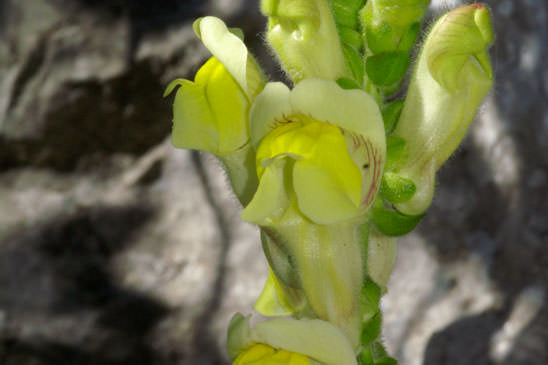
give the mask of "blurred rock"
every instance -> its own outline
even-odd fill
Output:
[[[175,77],[191,77],[208,53],[195,38],[190,25],[195,17],[210,13],[223,17],[230,26],[243,26],[251,48],[275,79],[284,79],[262,46],[260,32],[264,25],[255,1],[139,0],[1,0],[0,13],[0,365],[157,364],[228,364],[224,347],[227,325],[234,312],[249,314],[268,272],[255,228],[239,220],[240,206],[229,191],[222,168],[211,156],[174,149],[169,142],[171,99],[161,99],[164,86]],[[548,4],[542,0],[512,1],[490,1],[498,38],[492,52],[498,81],[472,128],[468,139],[441,171],[434,203],[416,232],[400,240],[396,268],[383,301],[385,343],[402,365],[481,364],[543,365],[548,363],[548,307],[545,300],[548,289],[548,159],[545,140],[548,135],[548,47]],[[463,2],[434,0],[431,11],[436,15]]]
[[[190,25],[195,14],[176,1],[166,2],[151,12],[137,12],[137,5],[127,6],[132,2],[123,2],[116,6],[84,1],[38,0],[5,0],[2,4],[0,42],[0,168],[5,168],[32,164],[63,170],[71,170],[84,155],[97,160],[116,152],[139,154],[163,140],[170,130],[170,112],[161,96],[165,85],[176,72],[181,76],[187,76],[206,53],[199,47]],[[140,25],[145,20],[152,23],[146,34]],[[162,32],[162,37],[153,37],[155,32]],[[137,0],[134,4],[151,4]],[[153,24],[163,19],[165,24]]]
[[[492,50],[493,64],[496,71],[495,89],[487,98],[470,130],[469,136],[463,145],[440,171],[434,203],[417,231],[423,243],[416,249],[428,251],[439,270],[432,280],[427,274],[426,282],[419,284],[412,280],[432,265],[413,265],[415,256],[405,252],[405,247],[418,238],[412,236],[401,239],[400,261],[390,285],[399,288],[403,280],[417,295],[406,297],[389,286],[389,294],[385,299],[387,307],[406,312],[409,306],[415,306],[423,292],[435,297],[436,301],[420,303],[420,310],[412,311],[414,327],[408,329],[408,338],[395,337],[390,318],[387,313],[386,329],[387,342],[399,344],[404,364],[548,364],[548,349],[540,344],[548,341],[547,299],[541,295],[532,317],[513,338],[507,337],[507,352],[496,352],[497,335],[516,323],[514,314],[517,299],[530,287],[544,294],[548,289],[548,236],[546,232],[548,225],[548,184],[544,177],[548,169],[545,141],[538,141],[546,133],[545,116],[548,112],[548,95],[543,75],[547,67],[547,50],[539,45],[548,43],[548,3],[540,1],[529,0],[524,2],[502,1],[486,1],[491,7],[497,37]],[[442,291],[435,283],[447,276],[454,278],[454,288],[463,288],[457,296],[454,289]],[[448,8],[448,1],[432,1],[433,10],[439,14]],[[406,269],[404,275],[398,270],[406,263],[415,267]],[[480,301],[484,305],[472,310],[470,304]],[[401,305],[390,306],[391,301],[398,301]],[[406,318],[398,312],[399,321]],[[439,306],[445,300],[447,307]],[[423,313],[432,313],[430,318]]]
[[[61,179],[45,170],[24,170],[7,173],[0,178],[0,207],[3,237],[0,243],[0,307],[6,314],[2,332],[7,352],[0,355],[11,365],[12,356],[42,363],[67,361],[66,356],[78,364],[222,363],[226,361],[223,338],[230,318],[237,311],[250,312],[250,304],[259,293],[267,272],[266,263],[261,253],[257,229],[239,220],[237,201],[228,191],[222,170],[216,161],[188,151],[174,150],[167,140],[138,159],[129,161],[121,159],[108,169],[119,170],[105,179],[105,172],[98,171],[75,178]],[[160,171],[151,182],[148,175],[160,165]]]

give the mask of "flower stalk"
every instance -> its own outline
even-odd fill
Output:
[[[246,50],[241,30],[228,28],[219,18],[202,17],[193,24],[197,35],[212,54],[193,81],[177,79],[166,88],[166,95],[176,90],[172,140],[175,147],[203,150],[216,155],[226,168],[233,189],[243,206],[241,218],[260,227],[262,245],[269,264],[269,275],[254,308],[268,319],[251,326],[249,318],[236,313],[229,327],[227,351],[234,364],[334,364],[397,364],[382,347],[380,298],[388,289],[390,274],[395,262],[397,237],[414,230],[433,199],[436,172],[459,145],[482,100],[492,86],[493,76],[487,50],[493,39],[488,8],[477,4],[458,8],[441,17],[430,30],[416,60],[405,99],[389,98],[400,87],[411,62],[409,56],[421,26],[429,0],[262,0],[261,9],[268,18],[266,38],[291,80],[291,88],[281,82],[268,82],[254,57]]]

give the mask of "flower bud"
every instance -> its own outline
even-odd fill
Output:
[[[197,35],[213,55],[196,74],[194,82],[188,80],[178,79],[171,82],[166,89],[164,96],[169,94],[178,86],[174,104],[174,122],[172,140],[175,147],[207,151],[219,157],[225,166],[236,194],[243,204],[248,203],[257,186],[256,174],[254,170],[253,151],[249,145],[248,112],[255,97],[264,87],[264,78],[262,72],[254,58],[249,54],[241,38],[241,32],[237,30],[229,30],[219,18],[206,17],[195,20],[194,27]]]
[[[360,16],[365,32],[368,47],[373,54],[394,50],[409,51],[412,47],[418,34],[420,27],[420,23],[428,7],[430,0],[369,0],[361,11]]]
[[[435,173],[459,145],[482,100],[493,84],[492,71],[488,56],[487,49],[493,40],[489,11],[484,5],[476,4],[458,8],[444,15],[435,24],[422,47],[410,84],[401,115],[393,134],[406,140],[407,157],[396,166],[393,172],[402,177],[413,181],[418,190],[410,200],[395,205],[404,214],[417,215],[425,211],[432,201],[435,182]]]
[[[393,26],[407,26],[421,19],[429,5],[430,0],[369,0],[367,6],[371,6],[372,15],[374,19],[387,23]]]
[[[271,45],[278,55],[283,66],[295,83],[307,78],[317,78],[335,80],[344,77],[351,77],[350,71],[346,66],[336,26],[330,9],[326,0],[262,0],[261,7],[263,13],[269,17],[267,32],[267,38]]]
[[[176,86],[180,86],[175,97],[174,108],[174,122],[172,140],[174,146],[180,148],[204,150],[216,155],[222,155],[233,153],[247,143],[249,136],[247,124],[247,113],[250,106],[247,97],[236,81],[222,64],[215,57],[211,57],[197,73],[194,82],[187,80],[179,79],[172,82],[165,91],[168,95]]]

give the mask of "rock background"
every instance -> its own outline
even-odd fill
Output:
[[[0,5],[0,365],[81,364],[226,364],[223,345],[227,324],[234,311],[249,312],[267,274],[256,229],[238,220],[239,206],[228,190],[223,172],[211,157],[194,152],[176,150],[169,145],[171,100],[161,98],[164,86],[175,77],[191,77],[208,54],[192,34],[191,20],[206,13],[221,16],[229,25],[244,27],[250,46],[265,68],[280,77],[276,67],[266,56],[260,33],[264,26],[255,1],[113,0],[1,0]],[[548,8],[545,0],[489,0],[498,34],[493,56],[498,82],[482,108],[464,144],[441,171],[435,201],[418,231],[400,240],[397,265],[384,301],[386,344],[404,365],[481,364],[543,365],[548,363],[548,146]],[[432,15],[458,5],[460,1],[432,1]]]

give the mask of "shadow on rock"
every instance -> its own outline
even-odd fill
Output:
[[[86,209],[68,218],[54,219],[37,227],[13,234],[0,243],[0,309],[5,312],[6,322],[0,330],[0,363],[9,365],[34,364],[155,364],[163,358],[162,354],[156,353],[147,342],[148,334],[169,311],[166,305],[142,293],[122,287],[117,281],[110,264],[111,259],[118,253],[126,249],[154,213],[151,208],[140,206],[127,206]]]
[[[480,112],[481,118],[474,124],[468,141],[440,173],[440,193],[420,231],[432,245],[440,261],[453,262],[466,257],[472,253],[482,258],[489,276],[503,296],[503,309],[457,320],[431,338],[425,353],[426,364],[489,364],[489,345],[494,333],[506,324],[516,299],[527,287],[534,286],[544,293],[548,293],[548,253],[547,238],[548,206],[544,198],[548,192],[548,162],[545,150],[545,142],[548,130],[542,116],[546,114],[546,95],[541,75],[546,68],[546,50],[541,47],[536,54],[534,46],[546,43],[548,32],[545,19],[548,14],[548,7],[543,1],[532,1],[525,3],[486,1],[491,4],[497,31],[497,41],[493,51],[493,62],[496,72],[496,82],[492,104]],[[537,314],[519,334],[517,339],[503,363],[537,365],[548,363],[548,351],[546,347],[548,316]],[[532,357],[520,356],[539,342],[544,344]],[[548,304],[544,300],[539,313],[547,312]]]
[[[27,342],[17,339],[9,338],[4,340],[0,345],[0,360],[2,364],[11,365],[67,365],[71,364],[84,365],[109,365],[136,364],[149,365],[159,364],[154,353],[145,347],[134,352],[127,352],[122,360],[113,359],[113,356],[107,353],[97,352],[87,352],[78,347],[55,342],[43,341]]]
[[[88,10],[96,11],[111,17],[127,17],[131,28],[130,33],[130,44],[129,61],[131,62],[140,41],[144,34],[154,32],[160,32],[174,25],[179,24],[204,15],[201,10],[205,2],[201,0],[166,0],[162,1],[146,0],[80,0],[76,1],[56,0],[51,0],[62,6],[70,6],[75,3],[78,3]]]
[[[492,363],[489,357],[490,342],[494,334],[504,322],[505,318],[501,312],[491,311],[474,316],[466,317],[451,324],[440,332],[434,334],[431,338],[425,352],[424,365],[490,365]]]
[[[184,75],[190,72],[191,62],[184,61],[197,52],[191,42],[165,40],[162,50],[153,50],[145,56],[137,57],[136,53],[145,36],[165,31],[175,25],[190,27],[190,20],[199,15],[197,1],[132,1],[128,0],[98,1],[37,0],[27,1],[6,0],[0,2],[0,82],[4,99],[0,103],[0,170],[29,165],[47,166],[62,171],[72,171],[84,159],[95,167],[107,156],[116,153],[139,155],[163,140],[170,132],[171,120],[169,103],[161,97],[167,82],[162,76],[170,68],[178,69]],[[39,28],[31,26],[34,12],[44,12]],[[143,46],[150,51],[152,41]]]

